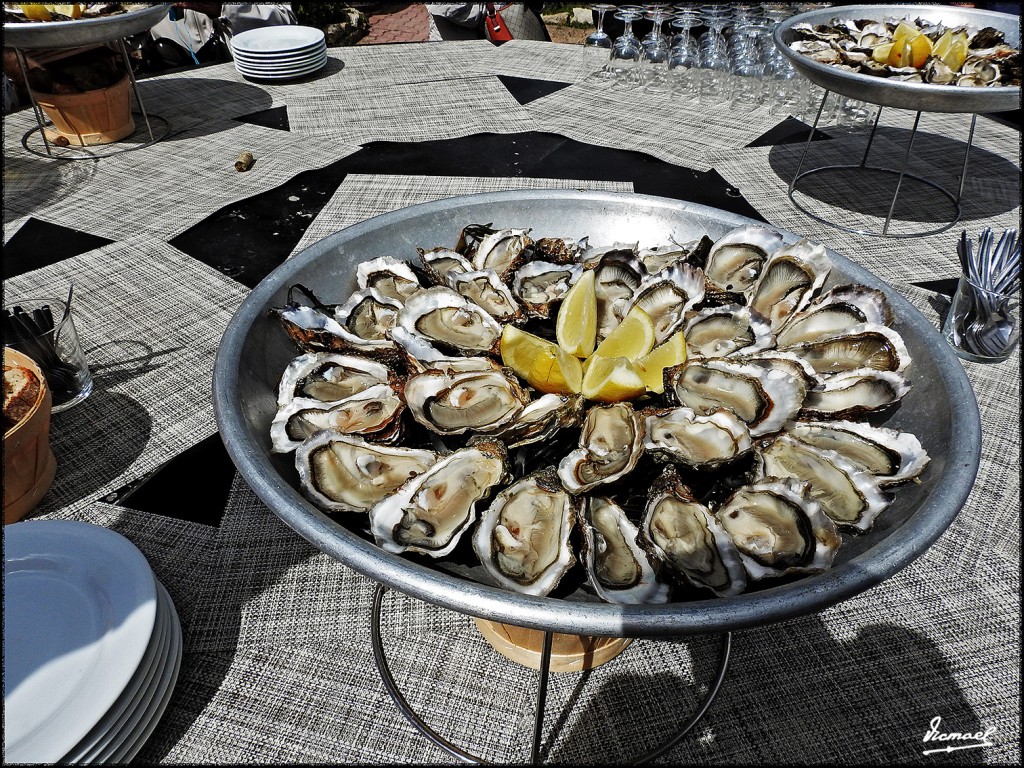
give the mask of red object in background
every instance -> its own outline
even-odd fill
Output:
[[[487,39],[495,43],[506,42],[513,39],[512,35],[505,22],[496,8],[494,3],[485,3],[486,9],[484,21],[484,28]]]

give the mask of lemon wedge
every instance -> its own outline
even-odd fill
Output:
[[[665,369],[681,364],[687,360],[687,350],[683,332],[679,331],[661,344],[655,347],[647,354],[637,360],[635,366],[648,391],[660,394],[664,392],[664,382],[663,373]]]
[[[935,56],[941,59],[948,51],[953,41],[953,34],[952,30],[946,30],[938,39],[933,46],[932,53]]]
[[[876,46],[872,51],[872,57],[874,61],[880,64],[887,64],[889,56],[893,47],[893,43],[890,42]]]
[[[959,72],[963,66],[968,54],[968,47],[966,38],[955,37],[951,43],[947,52],[940,59],[955,72]]]
[[[50,21],[52,18],[50,11],[42,4],[20,4],[20,7],[26,18],[43,21]]]
[[[904,38],[896,38],[893,43],[887,60],[887,64],[893,67],[909,67],[912,59],[912,48],[910,42]]]
[[[631,361],[624,357],[606,358],[596,354],[591,357],[582,381],[582,394],[589,399],[604,402],[620,402],[633,399],[642,395],[647,391],[646,385]]]
[[[933,47],[931,41],[926,35],[922,33],[910,39],[909,43],[911,49],[910,66],[917,68],[923,67],[932,53]]]
[[[545,353],[538,356],[526,379],[531,386],[542,392],[550,394],[578,394],[582,391],[583,367],[580,359],[564,351],[556,345],[552,344],[553,353],[549,354]]]
[[[57,14],[74,19],[80,18],[84,9],[84,4],[77,4],[62,4],[46,5],[46,8],[52,13]]]
[[[634,307],[597,347],[595,354],[605,358],[626,357],[629,361],[634,361],[650,352],[654,346],[656,338],[654,323],[648,313],[639,307]]]
[[[597,307],[595,274],[593,270],[586,270],[564,296],[556,318],[556,338],[559,346],[566,352],[579,358],[589,357],[594,351],[597,331]]]
[[[893,33],[893,39],[897,40],[904,37],[908,41],[922,32],[913,24],[903,19],[897,26]]]
[[[503,364],[511,369],[531,386],[544,393],[565,394],[580,393],[583,375],[581,360],[563,351],[554,343],[509,324],[504,327],[500,344],[500,348]]]

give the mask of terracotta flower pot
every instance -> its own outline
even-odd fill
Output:
[[[3,355],[4,365],[22,366],[34,372],[40,381],[40,390],[33,405],[25,417],[7,431],[3,437],[3,506],[4,524],[15,522],[23,517],[39,502],[49,489],[55,477],[56,461],[49,442],[49,430],[51,418],[51,393],[41,369],[30,357],[10,348],[4,348]]]
[[[131,110],[130,78],[125,74],[120,81],[108,87],[81,93],[59,94],[35,93],[36,101],[53,124],[54,128],[47,131],[47,138],[52,140],[59,136],[66,138],[70,144],[82,146],[112,143],[132,134],[136,128]]]

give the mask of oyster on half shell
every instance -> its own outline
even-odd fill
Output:
[[[416,293],[408,299],[397,315],[395,327],[427,344],[452,349],[463,355],[475,355],[495,352],[500,342],[502,327],[485,309],[448,287],[436,286]]]
[[[410,478],[393,493],[377,502],[369,511],[370,529],[379,546],[391,553],[416,552],[436,558],[449,554],[456,546],[461,536],[476,520],[476,504],[507,477],[507,451],[500,441],[473,437],[467,446],[441,458],[425,471]]]
[[[765,478],[757,482],[737,489],[714,514],[735,543],[748,576],[755,580],[798,572],[818,572],[829,569],[842,540],[835,524],[823,511],[820,503],[811,497],[807,483],[789,478]]]
[[[589,582],[599,596],[608,602],[628,604],[662,603],[668,601],[671,587],[658,579],[659,562],[653,561],[645,550],[637,542],[639,530],[627,517],[625,511],[610,498],[591,495],[581,507],[578,519],[581,532],[581,559],[585,565]]]
[[[624,476],[634,469],[643,451],[644,421],[629,402],[593,405],[586,415],[579,439],[579,447],[563,458],[558,467],[558,476],[564,486],[570,493],[579,494],[603,484],[612,482]]]
[[[554,470],[550,467],[522,478],[499,493],[483,513],[473,536],[473,547],[481,563],[493,579],[503,588],[529,595],[542,596],[549,594],[576,561],[569,540],[580,502],[563,488]]]
[[[310,436],[295,450],[295,464],[304,494],[320,507],[332,511],[364,512],[394,491],[410,478],[425,471],[437,461],[438,453],[429,450],[374,444],[354,435],[345,435],[332,430],[322,430]]]
[[[695,498],[689,488],[682,483],[674,467],[670,465],[654,483],[649,492],[643,520],[640,528],[639,543],[651,552],[652,556],[679,575],[684,582],[710,590],[721,597],[740,594],[746,587],[747,577],[737,548],[732,539],[709,509]]]
[[[346,434],[357,434],[378,442],[393,442],[399,438],[401,425],[400,416],[406,405],[394,389],[386,384],[377,384],[351,396],[335,402],[324,402],[310,398],[296,398],[278,410],[271,424],[272,450],[276,453],[287,453],[297,449],[303,440],[322,429],[330,429]]]

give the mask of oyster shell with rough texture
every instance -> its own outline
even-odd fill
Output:
[[[595,405],[590,408],[583,423],[578,448],[563,458],[558,467],[558,476],[564,486],[570,493],[579,494],[623,477],[634,469],[643,451],[644,421],[628,402]]]
[[[853,419],[885,409],[901,400],[910,390],[910,383],[901,373],[871,369],[859,369],[844,373],[828,376],[820,389],[808,391],[799,414],[801,419]]]
[[[646,452],[659,459],[670,461],[692,467],[710,469],[733,461],[750,451],[753,445],[747,425],[730,410],[720,408],[702,416],[686,406],[668,409],[654,408],[641,410],[645,420],[645,430],[644,447]]]
[[[732,539],[709,509],[695,498],[689,488],[681,482],[674,467],[669,466],[653,483],[648,496],[638,541],[656,559],[681,577],[685,583],[710,590],[721,597],[739,594],[746,588],[747,578],[738,550]]]
[[[365,288],[353,292],[344,303],[335,308],[335,319],[352,334],[368,342],[385,342],[394,345],[387,333],[394,326],[398,313],[404,307],[402,302],[384,295],[374,288]]]
[[[758,482],[738,488],[714,514],[735,544],[748,575],[755,580],[795,573],[821,572],[830,568],[842,540],[834,522],[823,512],[821,504],[813,498],[806,483],[790,478],[764,478]]]
[[[421,289],[421,282],[407,262],[388,256],[383,256],[378,258],[359,263],[356,267],[357,286],[361,289],[373,288],[384,296],[402,302]]]
[[[827,421],[797,422],[788,426],[786,431],[810,445],[839,452],[865,471],[875,475],[883,486],[895,485],[912,479],[920,475],[930,459],[918,438],[913,434],[862,422],[841,420]]]
[[[507,374],[504,369],[448,374],[438,370],[430,370],[410,376],[405,384],[404,397],[410,413],[417,422],[437,434],[452,435],[496,429],[515,420],[530,401],[530,397],[514,376]]]
[[[877,478],[863,470],[843,455],[836,451],[813,446],[788,433],[782,433],[767,445],[755,450],[760,462],[759,471],[761,477],[792,477],[809,484],[811,496],[820,503],[825,514],[839,525],[864,531],[870,528],[877,517],[892,502],[892,496],[884,492]]]
[[[392,442],[400,438],[401,414],[405,407],[405,403],[394,389],[386,384],[378,384],[337,402],[325,402],[308,398],[296,398],[278,410],[271,424],[270,432],[273,452],[286,453],[294,450],[308,437],[319,430],[328,429],[347,434],[357,434],[378,442]]]
[[[682,327],[686,312],[703,299],[705,282],[703,272],[698,268],[686,263],[679,263],[666,268],[659,273],[647,275],[642,279],[633,296],[625,307],[626,314],[635,307],[639,307],[649,315],[654,325],[656,345],[662,343]]]
[[[580,425],[584,417],[584,399],[578,395],[565,395],[550,393],[528,402],[514,419],[495,430],[488,431],[490,435],[502,439],[510,449],[548,439],[563,428]]]
[[[458,293],[476,303],[495,319],[500,322],[517,322],[523,319],[525,314],[523,308],[508,286],[499,278],[497,273],[491,269],[463,272],[450,272],[448,278],[450,287]]]
[[[278,388],[278,406],[282,407],[297,397],[318,400],[325,402],[336,402],[366,389],[376,384],[388,384],[396,381],[396,374],[392,369],[382,363],[364,357],[323,352],[311,352],[299,356],[292,360],[282,374]]]
[[[898,332],[886,326],[869,323],[863,323],[830,335],[820,336],[813,340],[790,345],[779,348],[794,353],[806,360],[820,374],[842,373],[864,368],[886,371],[901,372],[907,369],[912,362],[909,351]]]
[[[840,333],[860,324],[867,323],[890,326],[894,320],[891,308],[882,291],[860,285],[835,286],[804,309],[791,315],[776,335],[777,344],[783,347]]]
[[[430,468],[404,482],[395,492],[376,503],[369,511],[370,529],[378,545],[392,553],[417,552],[436,558],[449,554],[459,542],[461,536],[477,519],[476,505],[507,477],[507,452],[501,441],[473,437],[467,446],[440,458]]]
[[[776,346],[768,319],[749,307],[737,304],[728,304],[722,306],[705,308],[692,315],[686,322],[683,329],[688,356],[720,357],[748,354]]]
[[[417,248],[417,252],[424,269],[435,285],[444,286],[449,286],[449,275],[454,272],[468,272],[474,269],[470,261],[460,253],[447,247],[437,247],[429,249]]]
[[[485,235],[473,246],[464,252],[476,270],[493,269],[503,281],[508,281],[515,270],[526,261],[527,256],[526,249],[534,243],[528,235],[531,229],[509,229],[493,230]]]
[[[512,292],[522,303],[529,316],[548,319],[555,305],[559,303],[583,272],[583,267],[578,264],[561,264],[539,260],[533,260],[519,267],[514,273],[511,283]]]
[[[719,408],[727,408],[748,425],[751,436],[756,437],[778,431],[800,411],[804,389],[803,384],[787,372],[730,358],[693,358],[680,365],[665,370],[666,392],[679,404],[706,415]]]
[[[732,229],[716,241],[709,254],[704,272],[707,279],[718,291],[742,293],[751,287],[760,274],[764,264],[770,255],[782,245],[783,239],[782,235],[775,231],[758,225],[746,225]]]
[[[499,345],[503,327],[487,311],[475,303],[448,287],[436,286],[417,293],[408,300],[398,313],[395,327],[427,344],[440,350],[451,349],[461,354],[473,356],[482,353],[495,353]],[[396,337],[392,338],[404,338],[403,333]]]
[[[346,435],[330,430],[322,430],[314,433],[300,444],[295,452],[295,464],[304,494],[321,508],[331,511],[365,512],[394,491],[410,478],[425,471],[437,461],[439,454],[430,450],[375,444],[353,435]]]
[[[580,502],[565,490],[552,467],[524,477],[500,492],[482,514],[472,539],[474,551],[489,575],[503,588],[528,595],[543,596],[551,592],[576,561],[569,539]]]
[[[757,279],[747,292],[748,306],[769,320],[773,332],[777,332],[791,315],[801,310],[819,294],[831,270],[831,262],[823,245],[802,238],[796,243],[776,249],[766,261]]]
[[[578,520],[581,531],[581,560],[585,566],[589,582],[598,596],[609,602],[625,604],[666,603],[670,596],[670,585],[659,580],[658,573],[661,564],[651,559],[646,550],[637,543],[639,531],[620,506],[608,497],[590,496],[581,507]]]

